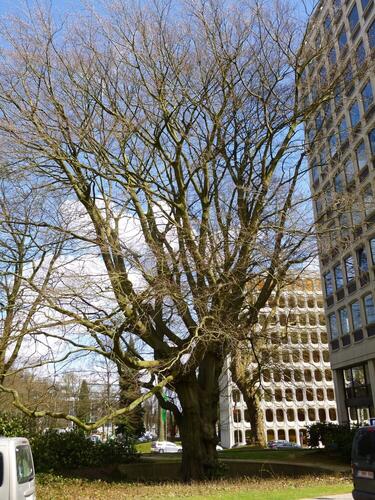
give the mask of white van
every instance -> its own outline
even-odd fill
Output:
[[[0,500],[36,500],[35,479],[35,474],[32,454],[30,445],[27,439],[19,437],[10,438],[0,437]]]

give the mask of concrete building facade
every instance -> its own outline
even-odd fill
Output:
[[[311,188],[314,200],[314,212],[319,242],[319,254],[329,338],[331,364],[334,378],[339,421],[344,422],[366,422],[370,416],[374,416],[375,386],[375,307],[374,302],[375,280],[375,204],[374,200],[375,180],[375,105],[374,101],[375,83],[375,8],[373,0],[322,0],[317,7],[310,22],[306,45],[317,49],[318,56],[312,59],[304,75],[304,91],[303,102],[309,103],[326,88],[330,82],[334,82],[332,98],[323,103],[306,125],[306,137],[309,143],[308,153],[309,157]]]
[[[332,373],[329,362],[328,342],[325,321],[323,299],[319,274],[299,279],[282,292],[276,306],[275,297],[271,297],[267,307],[261,312],[259,330],[267,320],[267,326],[262,349],[258,354],[264,360],[260,384],[262,393],[261,406],[264,416],[264,423],[267,440],[284,439],[301,444],[307,444],[306,435],[306,427],[316,422],[337,422],[336,407]],[[232,381],[228,361],[221,380],[220,415],[220,437],[223,447],[231,447],[237,444],[245,444],[250,440],[251,430],[246,405],[242,396]],[[250,369],[257,370],[255,363]]]

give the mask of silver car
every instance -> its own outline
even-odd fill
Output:
[[[156,441],[151,444],[151,451],[157,453],[181,453],[182,451],[182,446],[176,444],[172,442],[166,441]]]

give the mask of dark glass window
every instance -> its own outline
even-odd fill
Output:
[[[340,51],[344,50],[345,47],[346,49],[347,43],[347,37],[346,32],[344,27],[340,32],[338,36],[338,42],[340,50]]]
[[[359,106],[357,101],[354,101],[349,110],[350,116],[351,126],[354,127],[360,122],[360,111]]]
[[[360,311],[360,306],[359,301],[354,301],[350,306],[353,325],[354,330],[360,329],[362,327],[362,323]]]
[[[344,279],[342,270],[340,265],[337,265],[334,269],[334,273],[335,279],[336,289],[339,289],[343,287],[344,283]]]
[[[370,144],[371,152],[374,157],[375,153],[375,128],[373,129],[372,129],[368,135]]]
[[[349,24],[351,31],[354,31],[357,26],[359,22],[359,16],[357,6],[355,3],[353,7],[349,13],[348,18]]]
[[[337,193],[341,193],[343,192],[345,187],[345,183],[344,176],[342,172],[339,172],[334,178],[334,182],[335,190]]]
[[[361,170],[362,169],[367,165],[367,156],[364,142],[362,141],[355,150],[358,168]]]
[[[347,182],[349,183],[353,180],[355,175],[355,171],[352,159],[350,157],[346,162],[344,166],[346,178]]]
[[[314,184],[318,182],[319,180],[319,168],[315,159],[312,164],[312,176],[313,182]]]
[[[328,55],[328,61],[331,66],[335,65],[337,61],[337,57],[335,48],[333,47],[332,47],[329,52]]]
[[[326,32],[330,32],[331,31],[331,27],[332,23],[331,18],[329,14],[327,14],[324,20],[324,29]]]
[[[373,102],[373,93],[371,83],[369,80],[363,89],[361,93],[364,110],[366,113],[368,110],[371,106]]]
[[[323,122],[322,114],[319,111],[316,115],[315,120],[315,126],[317,131],[319,131],[321,129]]]
[[[343,308],[339,310],[339,312],[340,322],[342,335],[346,335],[349,333],[350,329],[348,313],[346,308]]]
[[[368,35],[369,45],[371,49],[375,48],[375,20],[374,20],[371,25],[368,31]]]
[[[335,12],[341,8],[341,0],[333,0],[333,7]]]
[[[322,66],[320,70],[319,71],[320,83],[321,85],[325,85],[327,82],[327,71],[325,67],[326,66]]]
[[[330,331],[331,336],[331,340],[333,340],[337,338],[338,336],[338,332],[336,315],[333,313],[328,316]]]
[[[375,238],[372,238],[370,241],[370,246],[372,259],[372,263],[375,264]]]
[[[329,296],[333,294],[333,285],[332,276],[331,272],[329,272],[324,275],[324,279],[326,295]]]
[[[336,136],[337,135],[333,134],[329,137],[328,142],[329,140],[329,146],[331,157],[334,157],[337,151],[337,141]]]
[[[344,260],[345,265],[345,269],[347,282],[349,282],[355,279],[355,271],[353,258],[351,255]]]
[[[374,201],[374,197],[371,185],[368,185],[363,192],[363,198],[365,215],[367,216],[369,215],[374,211],[375,207]]]
[[[374,301],[372,295],[373,294],[369,294],[365,296],[363,300],[365,311],[367,324],[371,324],[375,323],[375,308]]]
[[[345,143],[348,138],[348,130],[346,120],[344,117],[340,122],[339,125],[339,132],[340,140],[341,144]]]
[[[362,9],[365,10],[369,4],[371,0],[361,0]]]
[[[356,61],[358,65],[362,65],[365,61],[366,57],[366,52],[365,47],[363,41],[361,41],[357,47],[356,50]]]
[[[361,248],[357,250],[357,260],[360,273],[361,272],[367,272],[368,270],[368,262],[366,252],[364,248]]]
[[[336,85],[334,89],[334,99],[335,105],[337,109],[341,107],[343,102],[343,98],[342,94],[341,87],[340,85]]]
[[[18,483],[21,484],[31,481],[35,477],[32,457],[31,450],[29,445],[18,445],[15,450],[16,454],[16,461],[17,475]]]

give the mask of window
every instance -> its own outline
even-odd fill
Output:
[[[375,47],[375,20],[374,20],[371,25],[367,33],[368,33],[368,38],[370,49],[374,49]]]
[[[286,401],[293,401],[293,393],[292,389],[288,388],[285,391],[285,397]]]
[[[333,285],[332,276],[331,272],[329,272],[324,275],[324,280],[326,295],[329,296],[333,294]]]
[[[304,374],[305,382],[310,382],[312,381],[312,377],[311,370],[306,369],[305,371],[304,369]]]
[[[355,175],[355,171],[352,159],[350,157],[345,163],[344,167],[345,171],[346,179],[347,183],[349,183],[353,180]]]
[[[370,81],[368,81],[361,91],[363,106],[365,113],[368,111],[371,106],[373,102],[373,95],[372,86]]]
[[[315,47],[318,51],[321,47],[321,36],[319,32],[315,40]]]
[[[359,248],[356,253],[357,254],[357,258],[358,266],[360,273],[363,273],[368,271],[368,262],[366,252],[364,248]]]
[[[345,183],[344,176],[342,172],[341,172],[337,174],[334,179],[334,183],[335,191],[338,193],[343,193],[345,187]]]
[[[319,71],[320,85],[322,86],[326,85],[327,81],[327,71],[325,66],[322,66]]]
[[[328,55],[328,61],[330,66],[334,66],[335,65],[337,61],[337,57],[335,48],[333,47],[332,47],[329,52]]]
[[[362,66],[366,59],[366,54],[365,47],[363,41],[361,41],[357,47],[356,50],[356,62],[358,66]]]
[[[345,259],[344,260],[345,267],[346,277],[348,283],[351,281],[355,279],[355,271],[353,258],[354,257],[350,256]]]
[[[334,269],[335,282],[337,290],[343,287],[344,283],[344,279],[342,269],[340,265],[337,265]]]
[[[326,381],[332,381],[333,378],[332,371],[328,369],[326,369],[325,372],[325,377]],[[328,395],[328,390],[327,392],[327,397]]]
[[[338,41],[340,52],[342,52],[347,46],[347,37],[346,32],[344,27],[340,32],[338,36]]]
[[[347,91],[347,95],[351,93],[353,88],[353,73],[351,64],[349,63],[345,69],[344,72],[344,78],[345,84]]]
[[[324,29],[326,33],[329,33],[331,30],[331,25],[332,23],[331,18],[329,14],[328,13],[324,19]]]
[[[342,105],[343,101],[342,90],[341,92],[341,87],[340,85],[336,85],[334,89],[334,100],[336,108],[337,109],[339,109]]]
[[[369,139],[371,152],[374,157],[375,155],[375,129],[372,129],[368,135]]]
[[[233,419],[235,423],[240,423],[241,421],[241,411],[238,409],[234,409],[233,412]]]
[[[277,409],[276,412],[276,418],[278,422],[283,422],[284,420],[284,413],[282,409]]]
[[[360,329],[362,327],[362,323],[360,311],[360,306],[359,301],[355,301],[350,305],[351,311],[352,321],[354,330]]]
[[[326,102],[324,103],[323,104],[323,108],[324,118],[326,122],[329,122],[331,120],[332,116],[332,111],[331,104],[330,102]],[[324,160],[324,164],[326,161],[326,155],[325,153]]]
[[[339,135],[341,144],[345,143],[347,141],[348,137],[348,132],[346,120],[344,117],[339,123]]]
[[[355,203],[352,203],[352,208],[351,213],[352,215],[353,225],[356,226],[360,225],[362,222],[362,211],[361,211],[357,202],[353,202]]]
[[[31,481],[34,477],[34,470],[32,456],[30,446],[26,445],[20,445],[16,447],[16,464],[18,484],[22,484]]]
[[[314,399],[314,394],[313,389],[309,388],[307,388],[306,391],[306,397],[307,401],[313,401]]]
[[[359,16],[357,6],[355,3],[354,5],[350,12],[349,11],[348,19],[351,32],[353,32],[356,28],[359,22]]]
[[[240,430],[235,430],[234,433],[234,439],[236,444],[238,443],[242,443],[242,431]]]
[[[333,8],[336,15],[337,15],[338,12],[341,8],[341,0],[333,0]]]
[[[334,399],[334,390],[330,388],[328,388],[327,391],[327,397],[329,401],[333,401]]]
[[[320,197],[318,198],[317,198],[315,202],[315,206],[316,212],[318,216],[320,215],[323,209],[323,205],[322,198]]]
[[[365,10],[370,3],[371,0],[361,0],[362,9]]]
[[[273,411],[269,409],[267,409],[266,412],[266,418],[267,422],[272,422],[273,420]]]
[[[367,164],[367,157],[366,153],[365,146],[364,142],[362,141],[355,150],[358,167],[360,170],[364,168]]]
[[[348,313],[346,308],[343,308],[339,310],[339,312],[340,322],[342,335],[346,335],[349,334],[350,329]]]
[[[337,151],[337,141],[336,136],[337,135],[333,134],[328,138],[330,154],[332,158],[334,157]]]
[[[319,112],[318,112],[315,118],[315,125],[317,132],[321,129],[323,122],[322,114]]]
[[[330,331],[331,336],[331,340],[333,340],[337,338],[338,336],[338,332],[336,316],[334,313],[333,313],[328,316]]]
[[[316,409],[310,408],[308,410],[308,415],[309,421],[315,421],[316,417],[315,410]]]
[[[370,247],[372,259],[372,263],[375,264],[375,238],[372,238],[369,243],[370,243]]]
[[[369,294],[364,297],[363,301],[365,310],[367,324],[371,324],[375,323],[375,307],[373,298],[372,294]]]
[[[296,400],[299,401],[303,401],[303,390],[301,388],[297,388],[296,391]]]
[[[349,110],[351,126],[354,128],[360,121],[360,111],[359,106],[357,101],[354,101],[354,102],[350,108]]]
[[[363,193],[363,198],[365,215],[367,216],[371,214],[374,210],[375,209],[374,198],[372,189],[371,185],[368,185],[365,189]]]
[[[315,379],[317,382],[321,382],[323,377],[322,376],[322,372],[319,370],[315,370],[314,375]]]
[[[239,403],[240,401],[240,391],[235,389],[235,390],[232,391],[232,399],[234,403]]]
[[[325,409],[320,409],[318,410],[319,420],[321,422],[326,422],[326,413]]]
[[[298,409],[297,412],[298,420],[301,421],[305,421],[305,413],[304,409]]]
[[[330,421],[336,421],[337,417],[336,414],[336,410],[334,408],[330,408],[329,411],[329,415]]]

